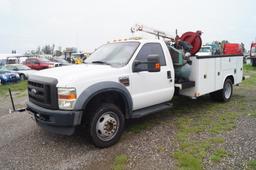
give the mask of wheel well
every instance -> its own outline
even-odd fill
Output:
[[[114,91],[109,91],[105,92],[102,92],[94,96],[93,97],[86,105],[85,108],[85,112],[83,113],[89,113],[93,111],[102,103],[111,103],[117,106],[122,112],[125,116],[125,118],[128,113],[128,110],[127,103],[123,95],[118,92]],[[89,114],[86,114],[82,116],[84,121],[84,118]]]
[[[234,78],[231,74],[230,76],[227,76],[225,80],[225,82],[228,78],[229,79],[233,82],[231,83],[234,84]]]

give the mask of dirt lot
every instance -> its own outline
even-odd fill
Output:
[[[220,103],[212,101],[209,96],[205,96],[197,100],[193,100],[179,97],[174,99],[174,108],[167,111],[156,114],[137,120],[129,121],[124,134],[119,143],[109,148],[103,149],[96,148],[88,142],[86,136],[82,131],[78,131],[75,135],[70,137],[51,134],[39,128],[27,113],[9,113],[8,109],[10,105],[8,97],[2,93],[0,99],[0,169],[146,169],[144,170],[153,169],[256,169],[256,69],[246,66],[246,75],[251,76],[239,86],[234,88],[234,94],[232,100],[227,103]],[[16,95],[15,99],[21,107],[26,100],[26,96],[24,91],[20,90]]]

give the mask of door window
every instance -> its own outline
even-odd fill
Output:
[[[136,57],[136,61],[139,61],[146,62],[149,56],[154,55],[155,55],[159,56],[160,60],[160,64],[161,66],[165,66],[166,64],[165,58],[161,45],[158,43],[148,43],[144,45],[143,46]],[[147,69],[147,64],[141,64],[137,67],[140,67],[140,69]]]

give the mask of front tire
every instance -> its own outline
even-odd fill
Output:
[[[90,114],[91,115],[89,129],[90,136],[94,145],[98,147],[103,148],[108,147],[116,143],[120,138],[122,134],[124,128],[125,120],[124,115],[120,110],[119,108],[112,104],[101,104],[95,112]]]

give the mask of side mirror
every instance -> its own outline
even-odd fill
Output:
[[[141,61],[135,60],[134,64],[133,65],[133,72],[139,72],[143,71],[154,72],[159,72],[161,69],[160,61],[160,57],[157,55],[150,55],[147,57],[147,61]]]

